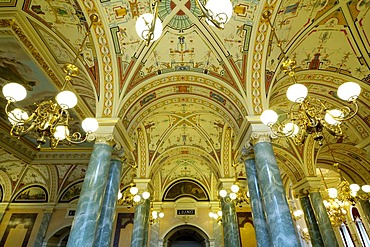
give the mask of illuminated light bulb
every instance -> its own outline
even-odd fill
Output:
[[[150,193],[147,191],[146,191],[142,193],[142,196],[145,200],[149,198],[150,197]]]
[[[24,124],[24,121],[28,119],[28,113],[19,108],[15,108],[15,109],[9,112],[8,119],[10,123],[14,126],[14,125],[18,125],[19,126]]]
[[[134,202],[139,202],[141,200],[141,196],[139,195],[135,195],[133,198]]]
[[[69,131],[68,127],[63,125],[60,125],[56,127],[56,130],[54,134],[54,137],[59,140],[63,140],[69,135]]]
[[[58,104],[59,104],[61,108],[66,109],[73,108],[76,104],[77,106],[77,97],[73,92],[66,90],[65,90],[61,92],[56,96],[56,100]]]
[[[343,112],[339,110],[335,109],[331,110],[328,110],[325,115],[324,119],[328,124],[333,125],[337,125],[341,123],[342,122],[336,119],[337,118],[343,118],[344,116]]]
[[[285,135],[290,136],[294,136],[298,134],[299,130],[299,129],[298,125],[295,124],[291,122],[290,122],[286,124],[285,125],[282,131]]]
[[[270,126],[276,123],[278,119],[278,115],[275,111],[271,110],[266,110],[261,114],[260,119],[262,123],[268,126]]]
[[[22,100],[27,96],[27,92],[24,86],[20,84],[16,83],[9,83],[5,85],[4,86],[2,90],[4,97],[8,100],[12,102],[17,102]]]
[[[353,82],[348,82],[344,83],[340,86],[338,88],[337,94],[340,99],[347,101],[352,101],[356,100],[359,96],[361,92],[361,88],[357,83]]]
[[[159,218],[158,217],[158,212],[156,211],[152,211],[152,217],[155,219]]]
[[[220,23],[225,24],[229,21],[231,17],[233,12],[233,8],[232,4],[230,0],[208,0],[207,4],[206,2],[205,8],[209,10],[213,13],[213,17],[216,21]],[[206,21],[209,25],[214,26],[214,25],[211,21],[207,20]]]
[[[238,197],[237,196],[236,194],[232,192],[232,194],[231,192],[229,196],[230,198],[230,199],[234,200]]]
[[[220,209],[217,213],[218,216],[221,217],[222,217],[222,211]]]
[[[360,190],[360,186],[357,184],[352,184],[349,186],[352,191],[358,192]]]
[[[130,190],[130,192],[132,195],[136,195],[138,192],[138,188],[136,187],[131,187]]]
[[[328,190],[328,194],[330,198],[334,198],[333,199],[337,197],[338,192],[337,189],[333,188],[329,188]]]
[[[122,198],[123,196],[123,195],[119,190],[118,196],[118,200]]]
[[[227,191],[225,190],[220,190],[219,194],[222,198],[226,197],[227,193]]]
[[[297,84],[294,84],[289,87],[286,94],[287,98],[292,102],[297,103],[302,103],[305,99],[307,97],[308,91],[307,87],[302,84]]]
[[[96,131],[99,127],[98,121],[94,118],[85,118],[82,122],[82,126],[83,130],[87,133],[91,133]]]
[[[231,191],[235,193],[237,193],[239,190],[239,186],[237,184],[233,184],[231,187]]]
[[[209,212],[209,217],[212,218],[213,218],[214,213],[213,212]]]
[[[159,218],[162,218],[166,215],[162,212],[161,212],[158,214]]]
[[[370,185],[364,185],[361,187],[362,189],[365,193],[369,193],[370,191]]]

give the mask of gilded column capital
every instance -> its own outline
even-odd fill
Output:
[[[243,147],[241,151],[240,161],[243,162],[250,159],[254,159],[255,157],[252,145],[250,143],[246,143]]]
[[[320,192],[321,181],[319,178],[315,177],[306,177],[297,183],[292,186],[292,188],[295,192],[296,195],[300,197],[302,196],[306,196],[313,192]]]
[[[255,145],[256,143],[263,142],[271,142],[271,138],[275,138],[272,134],[271,129],[265,125],[261,122],[259,116],[248,116],[247,119],[247,123],[246,127],[247,131],[246,130],[245,138],[246,142],[252,144],[250,145]]]

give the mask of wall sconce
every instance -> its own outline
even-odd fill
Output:
[[[211,218],[220,225],[222,224],[222,211],[220,210],[219,209],[216,213],[211,211],[210,213],[209,211],[209,217]]]
[[[165,214],[163,212],[154,210],[153,207],[153,202],[150,209],[150,213],[149,220],[150,224],[157,223],[158,223],[160,219],[164,218]]]
[[[30,115],[24,110],[13,105],[22,100],[27,96],[27,92],[24,86],[14,82],[6,84],[2,90],[4,96],[7,100],[5,111],[12,126],[10,131],[10,135],[19,138],[27,134],[32,132],[37,136],[36,140],[38,144],[37,149],[41,149],[41,146],[45,144],[49,138],[51,148],[56,148],[60,141],[66,140],[69,143],[79,144],[87,140],[88,135],[97,130],[99,126],[96,118],[87,118],[83,120],[82,125],[85,135],[78,132],[70,133],[69,124],[71,118],[68,109],[73,108],[77,103],[77,96],[71,91],[65,90],[66,85],[70,83],[72,77],[77,75],[79,71],[78,67],[74,64],[77,60],[79,54],[77,53],[72,65],[67,63],[64,67],[65,74],[64,83],[59,94],[54,99],[46,100],[38,104],[36,109]],[[86,33],[83,41],[77,52],[80,52],[88,37],[93,23],[98,21],[97,15],[90,15],[91,23]]]
[[[150,196],[150,192],[146,191],[139,193],[139,189],[136,187],[134,183],[130,183],[129,187],[122,192],[119,192],[118,197],[118,203],[121,205],[126,205],[133,206],[141,203],[145,200],[147,200]]]

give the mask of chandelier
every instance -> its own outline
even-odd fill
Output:
[[[74,92],[64,89],[71,81],[73,76],[77,75],[79,71],[78,67],[73,63],[76,63],[79,54],[77,53],[75,58],[72,64],[66,64],[63,69],[66,74],[62,88],[55,98],[46,100],[40,103],[35,103],[38,107],[29,115],[26,111],[21,108],[16,106],[16,103],[26,98],[27,92],[24,86],[20,84],[12,82],[5,85],[2,90],[3,94],[7,101],[5,108],[5,112],[12,126],[10,130],[10,135],[19,138],[29,133],[36,134],[37,149],[41,149],[41,146],[45,144],[49,138],[50,148],[56,148],[60,141],[65,141],[71,143],[78,144],[87,140],[88,135],[97,130],[99,126],[96,118],[87,118],[82,121],[82,128],[85,132],[85,135],[78,132],[70,133],[69,124],[72,119],[68,111],[77,104],[77,98]],[[91,23],[89,26],[78,52],[80,52],[88,37],[93,23],[98,21],[97,15],[90,15]]]
[[[150,192],[146,191],[139,193],[139,189],[140,188],[136,187],[135,183],[131,182],[128,187],[123,192],[119,192],[118,197],[118,201],[119,205],[122,205],[133,206],[142,202],[150,197]]]
[[[235,173],[235,182],[231,185],[229,189],[222,189],[219,191],[219,195],[222,199],[226,199],[228,198],[233,201],[235,202],[235,204],[240,206],[241,207],[245,204],[249,204],[249,191],[243,186],[239,183],[239,180],[237,174],[236,167],[237,169],[237,164],[233,164],[234,169]]]
[[[222,212],[223,211],[219,210],[216,212],[210,211],[209,213],[209,217],[220,225],[222,224]]]
[[[260,116],[261,121],[271,129],[272,133],[278,137],[288,137],[292,139],[296,145],[303,144],[308,135],[313,135],[314,140],[322,146],[323,134],[323,129],[327,130],[330,134],[336,137],[342,136],[342,131],[341,126],[342,122],[350,119],[356,115],[358,111],[358,105],[356,101],[360,94],[361,88],[356,82],[347,82],[338,87],[337,96],[347,104],[338,109],[329,107],[325,101],[312,97],[308,96],[308,90],[306,86],[296,81],[295,74],[295,70],[296,60],[287,58],[285,55],[280,69],[293,79],[294,84],[289,87],[286,93],[288,100],[292,102],[289,112],[278,115],[274,110],[269,109],[264,111]],[[264,11],[263,16],[269,23],[274,36],[277,40],[279,48],[282,54],[285,54],[281,46],[281,42],[277,37],[275,30],[270,21],[271,11]]]
[[[158,17],[158,6],[161,0],[154,0],[151,6],[151,13],[146,13],[139,16],[137,20],[135,25],[136,31],[138,35],[142,40],[146,41],[146,45],[148,45],[152,42],[156,40],[161,36],[163,27],[161,21]],[[209,25],[214,26],[220,29],[224,29],[225,25],[230,19],[233,11],[232,4],[229,0],[209,0],[205,5],[199,0],[195,0],[197,5],[206,19],[206,21]]]
[[[158,223],[160,219],[164,218],[165,214],[163,212],[154,210],[153,207],[153,202],[152,202],[150,210],[150,214],[149,219],[150,224]]]

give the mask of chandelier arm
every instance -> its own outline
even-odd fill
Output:
[[[156,24],[156,21],[158,17],[158,6],[161,1],[162,0],[155,0],[152,5],[152,11],[154,12],[152,21],[151,21],[150,25],[151,26],[145,25],[149,27],[149,30],[144,30],[141,35],[142,37],[142,39],[146,40],[146,42],[148,47],[150,43],[154,38],[154,32]]]
[[[338,121],[344,121],[348,120],[352,118],[358,113],[359,107],[357,101],[352,101],[353,104],[355,109],[350,108],[352,107],[346,106],[343,107],[339,110],[345,115],[342,117],[336,117],[331,114],[328,112],[329,116],[330,114],[332,118]]]
[[[195,0],[196,3],[200,10],[202,11],[203,15],[202,17],[204,17],[213,24],[219,29],[223,30],[225,26],[224,26],[227,21],[228,18],[226,16],[225,20],[226,18],[225,22],[221,22],[217,21],[213,13],[210,9],[208,9],[204,6],[200,0]],[[217,16],[220,15],[219,13]]]

